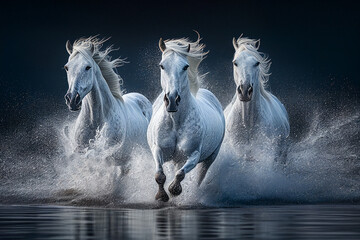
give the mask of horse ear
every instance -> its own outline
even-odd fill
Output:
[[[66,45],[66,49],[70,56],[72,54],[73,48],[69,40],[67,40]]]
[[[191,47],[189,43],[187,50],[187,52],[190,52],[190,47]]]
[[[234,36],[233,38],[233,45],[235,50],[237,50],[239,47],[237,42]]]
[[[164,52],[166,50],[166,46],[162,38],[160,38],[159,43],[159,47],[162,52]]]
[[[91,53],[93,54],[95,49],[95,45],[93,44],[91,44],[90,49]]]
[[[255,48],[258,50],[260,46],[260,39],[258,39],[255,43]]]

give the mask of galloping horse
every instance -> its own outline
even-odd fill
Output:
[[[233,38],[233,44],[235,51],[233,62],[233,72],[236,85],[236,92],[231,102],[226,108],[224,112],[226,120],[226,139],[241,151],[248,147],[252,149],[255,147],[259,148],[261,146],[253,143],[253,141],[265,142],[265,137],[275,142],[275,146],[279,147],[276,151],[281,152],[284,139],[288,137],[290,129],[287,112],[282,103],[273,95],[269,92],[265,90],[265,84],[268,80],[269,76],[270,60],[258,51],[259,45],[259,41],[241,37],[237,40]]]
[[[221,105],[215,96],[209,91],[205,89],[199,88],[202,77],[198,73],[198,66],[207,53],[203,52],[204,45],[200,43],[200,38],[195,42],[191,42],[185,38],[164,41],[160,38],[159,45],[162,55],[162,59],[160,63],[162,92],[156,100],[153,106],[153,115],[150,122],[147,135],[149,144],[156,166],[156,172],[155,179],[159,187],[158,193],[156,195],[156,200],[167,201],[170,199],[164,189],[164,185],[166,177],[163,171],[163,164],[168,161],[173,160],[178,170],[173,181],[169,187],[169,192],[174,196],[179,195],[182,191],[181,182],[187,173],[200,163],[201,167],[198,183],[200,185],[208,169],[215,159],[219,151],[224,136],[225,126],[225,121]]]
[[[120,87],[122,79],[113,69],[123,65],[124,61],[120,59],[111,60],[109,53],[113,50],[110,46],[103,51],[100,50],[103,43],[107,40],[100,40],[94,37],[80,39],[74,42],[73,47],[67,40],[66,48],[70,56],[64,68],[66,69],[69,88],[65,96],[66,103],[71,111],[81,110],[72,131],[71,138],[75,144],[77,149],[83,149],[89,146],[89,142],[95,138],[97,131],[102,133],[105,138],[106,146],[113,146],[118,143],[120,147],[115,157],[117,164],[123,165],[131,154],[132,148],[136,145],[141,145],[147,147],[146,136],[147,129],[152,113],[152,106],[149,100],[139,93],[131,93],[123,95]]]

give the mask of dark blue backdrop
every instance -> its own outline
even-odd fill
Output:
[[[360,9],[356,1],[256,1],[240,1],[235,2],[185,1],[118,1],[114,2],[96,1],[75,2],[71,1],[2,3],[0,10],[1,37],[0,42],[0,119],[1,129],[8,129],[30,119],[36,118],[40,114],[51,114],[54,109],[66,110],[63,97],[67,89],[66,75],[62,68],[67,60],[65,45],[66,40],[74,40],[80,37],[98,34],[104,37],[112,36],[108,43],[121,48],[112,55],[126,57],[130,63],[119,69],[119,73],[123,77],[127,91],[139,91],[152,100],[160,89],[158,63],[161,56],[157,46],[160,37],[167,38],[185,37],[196,38],[193,29],[199,31],[210,53],[201,68],[203,72],[210,72],[207,78],[207,86],[216,93],[225,106],[235,90],[233,85],[231,63],[233,52],[232,37],[241,35],[261,39],[261,50],[269,55],[273,63],[271,70],[270,89],[284,101],[288,108],[294,103],[310,95],[323,94],[327,96],[320,101],[331,101],[350,99],[357,102],[360,85],[358,76],[360,31]]]

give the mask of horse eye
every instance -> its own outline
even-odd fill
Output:
[[[259,66],[260,62],[258,62],[260,61],[256,62],[254,66],[256,67]]]
[[[239,65],[235,62],[232,63],[236,66],[237,66]]]
[[[67,72],[68,71],[68,67],[66,66],[64,66],[64,68]]]
[[[164,70],[164,66],[161,64],[159,65],[162,70]]]
[[[188,69],[189,65],[185,65],[187,66],[184,66],[183,70],[186,71]]]
[[[91,69],[91,66],[88,66],[84,69],[87,70]]]

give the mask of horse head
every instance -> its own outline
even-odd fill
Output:
[[[235,50],[233,61],[233,68],[234,80],[236,84],[236,90],[238,97],[240,101],[246,102],[250,101],[253,97],[255,91],[256,93],[259,89],[261,84],[259,76],[260,70],[260,65],[261,59],[259,54],[257,50],[259,46],[259,40],[257,41],[252,40],[243,38],[236,41],[234,37],[233,43]],[[244,39],[247,41],[242,41]]]
[[[69,86],[68,90],[65,96],[66,103],[71,111],[78,111],[81,107],[82,99],[90,92],[92,88],[96,78],[95,74],[95,70],[97,66],[91,57],[94,49],[93,45],[89,44],[88,48],[74,49],[68,41],[65,47],[70,55],[68,61],[64,67],[67,73],[68,84]]]
[[[161,69],[161,84],[164,94],[164,101],[167,112],[177,112],[181,99],[185,99],[192,94],[195,96],[200,86],[200,82],[204,75],[200,76],[198,73],[198,67],[208,52],[203,51],[205,45],[200,43],[201,39],[199,33],[195,31],[197,33],[198,39],[194,42],[192,42],[186,38],[168,40],[164,41],[161,38],[159,42],[159,47],[162,52],[162,58],[159,65]]]
[[[177,112],[181,99],[181,95],[189,88],[189,84],[188,75],[187,71],[189,67],[189,63],[186,55],[180,54],[174,51],[166,52],[166,46],[163,40],[160,38],[159,45],[160,49],[163,53],[162,59],[159,65],[161,70],[161,85],[164,92],[164,101],[166,108],[167,112]],[[188,44],[184,50],[184,52],[190,52],[190,44]]]

